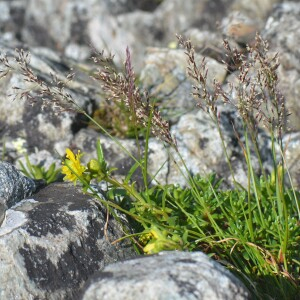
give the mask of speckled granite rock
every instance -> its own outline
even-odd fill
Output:
[[[221,175],[228,187],[233,184],[231,173],[225,158],[221,140],[216,126],[206,112],[199,110],[182,115],[177,124],[171,127],[172,133],[176,138],[180,155],[183,159],[188,170],[193,174],[199,174],[204,176],[214,171],[217,175]],[[242,140],[243,140],[242,129],[242,124],[237,114],[232,110],[219,107],[221,128],[228,156],[230,160],[237,181],[244,186],[247,186],[247,167],[244,159],[242,150],[232,128],[233,123]],[[269,171],[272,170],[272,164],[270,148],[270,138],[262,131],[258,131],[258,141],[261,152],[264,168]],[[171,159],[169,165],[168,183],[177,183],[182,185],[186,184],[181,172],[184,168],[182,162],[179,158],[176,163]],[[254,154],[252,160],[255,171],[259,172],[259,164]],[[175,151],[173,156],[177,157]]]
[[[291,176],[292,182],[295,188],[299,190],[300,190],[300,132],[296,132],[298,133],[293,133],[289,135],[286,135],[283,141],[284,146],[286,146],[286,150],[285,157],[288,168],[288,170]],[[290,184],[290,182],[288,178],[286,178],[288,183]]]
[[[218,25],[228,13],[237,10],[245,14],[256,22],[263,22],[272,5],[281,1],[279,0],[250,1],[246,0],[204,0],[200,1],[196,0],[185,1],[179,0],[111,0],[100,1],[92,0],[81,1],[75,0],[65,0],[62,5],[61,1],[35,0],[13,0],[1,2],[0,32],[6,40],[17,38],[25,42],[30,46],[41,46],[51,48],[70,57],[80,59],[88,59],[91,53],[90,43],[99,50],[105,49],[114,52],[119,63],[123,62],[124,47],[127,45],[132,49],[136,68],[140,71],[146,47],[151,46],[165,47],[171,42],[175,40],[175,33],[182,33],[192,27],[214,32],[219,31]]]
[[[29,199],[24,200],[8,210],[6,219],[0,228],[0,251],[1,255],[0,272],[0,299],[68,299],[73,300],[84,283],[95,271],[99,271],[107,264],[135,256],[134,252],[128,240],[112,245],[111,243],[124,235],[120,226],[114,219],[109,218],[106,229],[106,211],[88,195],[83,195],[80,189],[65,183],[58,183],[47,186]]]
[[[15,160],[27,153],[31,153],[37,150],[47,150],[54,154],[57,149],[65,148],[69,145],[74,133],[79,130],[79,128],[87,126],[86,121],[81,114],[78,113],[72,104],[60,98],[59,105],[56,105],[51,97],[47,97],[43,100],[33,92],[33,98],[35,102],[33,106],[28,102],[18,96],[14,99],[16,92],[13,87],[17,87],[23,90],[30,90],[34,89],[31,83],[25,81],[24,78],[20,72],[11,72],[4,78],[0,79],[0,95],[1,99],[0,104],[0,130],[3,130],[1,143],[5,142],[8,147],[5,160]],[[41,48],[28,49],[31,54],[31,58],[29,66],[35,74],[51,87],[53,87],[53,81],[50,75],[55,73],[60,80],[65,80],[72,65],[76,74],[76,79],[65,86],[65,91],[72,95],[74,101],[88,113],[92,113],[95,102],[100,103],[102,98],[97,95],[102,88],[92,80],[87,72],[78,69],[78,65],[60,58],[57,53],[49,49]],[[17,55],[14,50],[14,44],[7,44],[0,40],[0,49],[1,55],[6,54],[10,63],[14,65],[14,59]],[[86,66],[81,65],[80,68],[86,70]],[[16,147],[15,151],[11,151],[13,145]],[[19,43],[15,47],[22,48]]]
[[[280,53],[280,61],[281,65],[278,70],[278,77],[280,78],[279,85],[280,90],[286,97],[287,108],[291,114],[289,118],[290,121],[288,127],[293,131],[300,131],[300,103],[299,99],[300,89],[300,54],[299,50],[300,36],[300,2],[286,2],[275,6],[266,23],[263,35],[269,42],[271,51]]]
[[[0,226],[4,218],[6,209],[11,207],[23,199],[33,194],[39,187],[44,185],[44,182],[42,180],[38,181],[37,180],[33,180],[25,176],[19,171],[11,164],[6,162],[0,162]]]
[[[186,253],[188,252],[161,252],[160,254],[152,256],[142,257],[110,265],[104,268],[103,271],[95,275],[87,284],[81,300],[100,300],[104,299],[111,300],[134,300],[138,299],[149,300],[163,299],[174,300],[230,300],[228,299],[243,300],[250,299],[250,294],[243,284],[221,265],[209,258],[204,254],[200,252]]]
[[[20,8],[19,13],[25,13],[25,17],[22,21],[24,26],[19,35],[29,43],[52,47],[70,45],[69,51],[73,54],[81,56],[81,47],[86,47],[84,36],[93,39],[99,50],[108,45],[119,61],[124,61],[125,45],[129,45],[132,52],[133,66],[138,73],[143,58],[144,65],[139,78],[140,85],[145,88],[159,101],[159,107],[176,131],[180,120],[179,140],[187,159],[196,162],[191,164],[191,170],[196,173],[203,171],[202,166],[213,166],[209,171],[219,172],[220,176],[227,177],[228,169],[225,164],[218,161],[224,157],[219,153],[217,157],[211,157],[215,150],[204,149],[206,154],[200,148],[214,143],[203,143],[195,148],[195,139],[190,138],[191,132],[188,128],[195,127],[202,131],[198,136],[215,137],[209,122],[201,125],[189,124],[190,120],[184,115],[192,110],[196,105],[190,94],[192,91],[191,82],[186,75],[186,58],[182,49],[170,49],[166,47],[170,41],[176,41],[174,27],[178,33],[185,33],[200,44],[196,46],[201,61],[201,54],[208,54],[209,80],[209,88],[214,78],[225,84],[230,78],[219,61],[224,58],[221,43],[223,33],[234,38],[237,32],[232,35],[227,33],[233,24],[239,30],[238,37],[249,30],[242,25],[263,24],[265,35],[283,56],[282,65],[279,69],[280,82],[283,93],[287,94],[287,105],[292,112],[290,125],[296,132],[299,128],[299,105],[297,101],[300,87],[297,52],[298,31],[297,22],[297,13],[299,9],[299,3],[285,3],[276,7],[270,15],[266,26],[266,13],[277,0],[266,0],[259,3],[261,11],[257,13],[261,22],[257,23],[253,16],[255,4],[242,1],[239,6],[237,1],[222,0],[214,1],[192,1],[188,3],[177,0],[164,0],[153,12],[137,10],[138,3],[129,0],[107,1],[98,2],[93,0],[83,2],[72,0],[65,1],[64,9],[57,9],[60,4],[59,0],[50,4],[46,1],[28,0],[26,10],[21,2],[13,1],[1,4],[3,8],[3,24],[9,24],[8,19],[14,15],[9,6]],[[42,113],[40,98],[34,107],[30,107],[22,101],[12,101],[7,96],[15,85],[23,86],[20,76],[10,74],[0,82],[0,134],[3,138],[0,142],[0,153],[5,146],[7,159],[14,162],[26,153],[30,154],[44,150],[49,151],[49,155],[64,154],[67,147],[75,149],[80,148],[90,157],[94,150],[80,140],[87,124],[80,114],[66,112],[56,115],[50,104]],[[31,68],[43,79],[49,80],[49,72],[56,72],[61,77],[71,64],[77,72],[77,79],[67,88],[81,107],[91,114],[104,99],[99,82],[90,81],[89,75],[93,70],[90,64],[77,64],[70,60],[47,48],[33,47]],[[157,143],[154,150],[156,166],[152,165],[154,172],[159,168],[161,163],[167,162],[160,177],[161,183],[176,183],[179,177],[173,176],[169,158],[162,146],[157,147]],[[112,167],[122,159],[126,160],[118,147],[112,151],[107,151],[107,158]],[[20,43],[10,41],[9,45],[3,44],[3,50],[11,55],[15,47],[20,47]],[[245,178],[245,170],[237,159],[234,163],[240,178]],[[134,148],[134,141],[124,141],[130,149]],[[293,38],[289,38],[289,27],[295,28]],[[231,12],[231,7],[241,7],[240,12]],[[215,21],[220,21],[220,30],[216,32]],[[207,160],[214,164],[203,163],[204,156],[210,155]],[[201,155],[189,155],[191,149]],[[129,2],[131,6],[130,10],[124,8]],[[44,29],[48,34],[39,35]],[[124,174],[127,170],[122,166],[121,170]],[[2,25],[4,32],[9,27]],[[228,147],[236,147],[231,142]],[[244,42],[237,38],[236,42]]]
[[[0,200],[0,227],[3,222],[5,218],[6,214],[7,207],[6,205],[6,201],[5,199],[1,197]]]
[[[162,103],[161,107],[164,112],[172,122],[178,122],[179,116],[192,109],[197,105],[191,96],[192,86],[195,82],[186,75],[187,59],[184,49],[151,48],[148,48],[146,57],[145,58],[145,66],[142,71],[140,79],[142,83],[143,88],[149,91],[152,96]],[[226,70],[222,64],[211,58],[207,58],[206,61],[208,70],[207,88],[212,90],[213,84],[213,80],[215,79],[222,83],[224,82],[226,74]],[[200,55],[196,55],[196,59],[200,62],[204,57]]]

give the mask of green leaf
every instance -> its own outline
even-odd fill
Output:
[[[124,184],[128,184],[132,177],[132,176],[136,170],[137,170],[140,165],[139,161],[138,163],[137,161],[130,169],[128,172],[127,176],[125,177]]]
[[[100,139],[98,139],[96,144],[97,156],[102,172],[105,174],[107,173],[107,164],[104,157],[103,150],[101,144]]]

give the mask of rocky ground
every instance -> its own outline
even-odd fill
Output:
[[[115,54],[115,62],[120,65],[124,62],[126,45],[130,48],[135,71],[139,76],[142,88],[147,89],[152,96],[159,100],[161,108],[172,125],[171,129],[178,141],[181,153],[186,160],[189,168],[194,174],[213,171],[226,179],[230,177],[216,134],[214,124],[198,109],[190,94],[192,90],[192,82],[186,75],[186,59],[183,49],[169,49],[177,45],[176,33],[190,37],[199,54],[199,60],[205,54],[209,71],[208,88],[215,78],[226,86],[227,82],[234,78],[234,74],[228,75],[220,61],[225,56],[221,40],[226,37],[238,47],[244,43],[253,41],[256,30],[269,41],[272,54],[279,51],[281,64],[278,70],[281,91],[286,97],[286,105],[291,113],[288,134],[284,137],[285,143],[289,143],[286,157],[295,184],[299,186],[299,132],[300,128],[299,115],[299,54],[297,48],[299,37],[298,21],[299,4],[278,1],[190,1],[186,4],[181,1],[162,1],[160,5],[154,0],[151,9],[149,3],[145,8],[137,1],[105,1],[101,4],[95,1],[80,2],[74,1],[65,1],[62,9],[60,2],[32,1],[0,2],[5,13],[1,19],[2,37],[2,52],[13,56],[14,47],[22,47],[31,51],[31,66],[38,75],[50,82],[50,73],[56,73],[62,78],[72,66],[76,73],[75,80],[68,88],[76,102],[91,115],[104,100],[100,83],[91,81],[89,76],[93,69],[88,58],[91,56],[92,46],[99,50],[105,49]],[[87,153],[87,158],[94,153],[94,136],[98,134],[93,129],[87,128],[87,123],[80,114],[64,112],[55,115],[55,107],[51,104],[41,111],[42,101],[31,107],[24,101],[11,101],[12,86],[25,87],[19,74],[10,74],[0,82],[1,108],[0,124],[2,149],[5,160],[14,162],[26,152],[32,155],[31,160],[49,162],[59,154],[63,156],[65,148],[80,149]],[[168,154],[156,140],[151,141],[151,151],[150,160],[157,162],[151,165],[153,174],[167,160],[166,166],[159,172],[159,180],[163,183],[183,183],[181,177],[173,167]],[[234,138],[231,128],[225,127],[225,134],[234,168],[241,183],[246,182],[246,173],[245,166],[241,164],[242,158],[241,149],[233,142]],[[107,158],[111,165],[125,169],[127,159],[112,142],[103,138]],[[224,124],[234,118],[231,112],[223,112]],[[266,169],[272,169],[267,154],[264,158]],[[123,140],[124,145],[132,149],[134,145],[133,141]],[[262,144],[261,148],[267,148],[266,144]]]
[[[159,0],[146,1],[124,0],[87,1],[67,0],[62,1],[32,0],[0,1],[0,49],[11,61],[16,54],[15,48],[28,50],[31,54],[30,68],[51,86],[51,72],[63,79],[71,67],[76,73],[74,80],[65,88],[83,109],[92,115],[105,100],[100,84],[90,79],[90,74],[96,70],[90,59],[94,49],[115,53],[115,63],[121,68],[125,58],[126,45],[130,49],[134,67],[141,86],[159,101],[164,116],[170,121],[172,134],[176,137],[180,152],[191,172],[203,174],[213,171],[230,183],[230,173],[226,164],[215,126],[205,113],[197,108],[191,96],[192,84],[186,73],[186,56],[177,44],[176,34],[181,34],[191,39],[195,46],[199,60],[206,55],[209,70],[208,84],[211,88],[214,77],[226,88],[228,81],[234,80],[234,74],[227,73],[222,63],[225,53],[221,42],[226,37],[232,45],[242,49],[246,43],[252,44],[256,31],[269,41],[271,53],[279,52],[281,65],[278,69],[279,89],[286,97],[286,105],[291,114],[287,132],[284,137],[287,164],[296,187],[300,188],[300,104],[299,100],[300,90],[300,3],[275,0],[253,1],[226,0],[206,1]],[[103,268],[105,264],[132,256],[127,250],[119,255],[119,250],[102,248],[103,237],[92,232],[96,228],[104,228],[98,221],[100,213],[92,201],[78,209],[71,196],[59,198],[48,189],[48,194],[38,195],[30,203],[21,203],[19,208],[14,208],[6,188],[0,198],[0,212],[9,211],[1,226],[0,231],[0,247],[5,253],[5,262],[0,264],[0,270],[4,270],[14,278],[10,286],[2,275],[0,281],[0,296],[9,299],[36,297],[40,299],[70,299],[77,292],[76,285],[81,288],[92,273]],[[110,165],[118,168],[117,175],[125,175],[132,163],[115,143],[89,126],[86,119],[66,106],[64,111],[58,111],[51,99],[34,99],[35,104],[31,105],[18,97],[13,101],[14,85],[25,89],[32,88],[25,83],[20,72],[8,73],[0,82],[0,149],[2,159],[18,166],[17,161],[27,153],[32,163],[43,163],[47,168],[53,161],[58,165],[67,147],[84,152],[86,160],[94,156],[96,140],[100,135],[105,156]],[[172,183],[185,184],[183,176],[174,165],[169,152],[156,138],[150,138],[149,168],[153,175],[163,165],[156,178],[162,183]],[[233,111],[221,107],[224,135],[237,179],[243,184],[247,179],[247,172],[242,153],[229,124],[238,118]],[[259,135],[265,168],[271,171],[272,165],[269,149],[270,141],[267,133],[262,127]],[[53,246],[62,236],[61,231],[54,232],[56,222],[62,222],[66,232],[70,232],[70,239],[58,245],[64,259],[53,256]],[[123,138],[122,143],[126,149],[136,153],[135,140]],[[49,225],[42,225],[38,215],[43,208],[49,213]],[[239,287],[231,289],[238,299],[246,299],[247,292]],[[57,189],[62,190],[62,194],[72,194],[72,187],[58,184]],[[81,270],[81,261],[92,257],[85,267],[94,272],[86,273]],[[55,273],[59,269],[60,279],[44,279],[47,273]],[[71,216],[65,224],[62,220],[61,214],[64,209]],[[91,285],[83,299],[94,299],[90,294],[94,287]],[[98,243],[96,248],[84,248],[82,244]],[[115,238],[120,237],[119,229],[112,229]],[[194,297],[173,299],[199,299],[197,292]],[[65,272],[71,274],[64,284]],[[15,256],[11,255],[11,245],[15,246],[14,250]],[[86,241],[87,235],[93,237],[93,241]],[[229,286],[235,286],[235,280],[228,282]],[[28,194],[16,198],[17,203]],[[28,279],[21,278],[27,271]],[[22,287],[20,291],[15,290],[16,285]],[[102,289],[97,287],[98,293],[102,295]],[[43,264],[48,266],[40,273]],[[65,208],[61,202],[68,201]],[[12,220],[12,225],[7,224],[7,220]],[[109,262],[101,264],[107,257]],[[100,276],[105,284],[107,279]],[[68,269],[73,263],[74,269]],[[80,236],[82,230],[86,235]],[[182,295],[180,288],[178,294]]]

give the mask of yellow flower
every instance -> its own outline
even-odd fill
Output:
[[[62,169],[62,173],[66,175],[63,180],[67,180],[72,181],[76,184],[76,182],[78,179],[78,177],[82,176],[83,172],[86,170],[85,166],[81,165],[80,158],[82,155],[79,150],[75,156],[74,154],[68,147],[66,150],[66,155],[67,159],[61,164],[63,164]]]
[[[149,254],[153,254],[159,252],[158,248],[157,250],[156,247],[157,249],[157,244],[154,242],[152,242],[148,244],[143,248],[144,253]]]
[[[152,226],[152,227],[149,233],[148,232],[149,237],[148,237],[150,241],[147,244],[143,249],[144,253],[151,254],[161,251],[161,247],[166,239],[165,235],[155,226]]]
[[[144,253],[148,254],[152,254],[157,253],[164,250],[182,250],[182,246],[181,244],[182,242],[179,235],[178,234],[174,234],[171,238],[169,237],[166,231],[162,231],[157,228],[156,226],[152,226],[152,227],[148,234],[150,235],[149,238],[150,239],[146,246],[144,247],[143,248]]]

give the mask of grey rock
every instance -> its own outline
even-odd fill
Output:
[[[172,126],[171,132],[176,138],[179,152],[184,161],[187,168],[191,174],[198,174],[205,176],[213,172],[225,180],[226,186],[231,186],[232,182],[232,177],[228,166],[220,137],[216,125],[212,120],[207,113],[199,109],[188,114],[184,114],[176,125]],[[242,125],[237,113],[223,107],[219,107],[221,129],[229,158],[231,162],[235,177],[238,182],[244,186],[247,186],[247,168],[242,150],[234,133],[233,125],[243,141]],[[168,177],[168,183],[186,185],[186,180],[182,174],[186,174],[184,165],[174,152],[173,154],[177,159],[176,164],[172,159],[170,162]],[[272,169],[272,165],[270,147],[270,138],[261,130],[258,134],[258,141],[261,152],[264,168],[269,171]],[[259,172],[259,164],[254,154],[252,160],[255,171]]]
[[[279,0],[257,0],[253,1],[243,0],[217,0],[213,1],[205,0],[201,1],[195,0],[186,1],[176,0],[107,0],[103,1],[89,0],[84,1],[72,0],[65,1],[63,4],[59,1],[35,0],[13,0],[1,2],[0,31],[4,39],[9,40],[17,38],[32,46],[41,46],[48,47],[66,54],[70,57],[86,60],[88,52],[86,48],[91,44],[99,50],[105,49],[116,53],[117,61],[123,63],[124,49],[126,45],[133,49],[136,67],[140,72],[146,46],[157,46],[164,47],[175,40],[175,33],[183,33],[192,27],[213,32],[220,31],[217,24],[222,24],[222,20],[232,11],[238,11],[250,18],[256,23],[263,24],[273,4],[283,2]]]
[[[8,208],[10,208],[21,200],[33,194],[37,190],[38,186],[37,182],[25,176],[12,165],[6,162],[0,162],[0,199],[5,199],[5,203]]]
[[[88,60],[88,58],[92,56],[92,48],[84,45],[80,45],[76,43],[71,43],[66,46],[64,53],[65,56],[76,61],[83,61]]]
[[[42,46],[51,48],[55,50],[62,51],[68,43],[72,43],[76,42],[80,45],[84,44],[88,45],[89,41],[86,34],[86,25],[88,21],[94,13],[98,13],[97,6],[104,6],[95,0],[81,1],[74,0],[64,2],[64,4],[58,1],[54,1],[50,2],[45,0],[29,0],[27,4],[24,16],[24,25],[21,33],[22,35],[22,39],[32,46]]]
[[[6,199],[1,197],[0,200],[0,227],[4,220],[6,215],[7,206],[6,205]]]
[[[116,54],[116,61],[121,64],[124,59],[124,46],[128,45],[132,50],[136,69],[140,71],[146,46],[165,46],[170,42],[176,40],[175,36],[176,32],[180,33],[192,26],[200,26],[205,29],[216,29],[216,21],[220,21],[230,7],[230,0],[202,1],[193,0],[185,3],[179,0],[166,0],[162,1],[152,0],[121,0],[115,1],[111,0],[101,1],[90,0],[85,2],[74,0],[66,1],[62,7],[60,1],[52,1],[51,5],[47,0],[28,0],[27,5],[23,7],[24,11],[23,16],[22,29],[20,33],[22,39],[32,46],[45,46],[63,52],[71,44],[75,44],[79,47],[92,45],[99,50],[105,49]]]
[[[286,167],[290,174],[292,182],[291,182],[286,173],[286,180],[289,185],[293,184],[294,188],[299,191],[300,189],[300,132],[296,132],[298,133],[292,133],[284,137],[283,142],[284,147],[286,147],[285,155]],[[282,153],[278,153],[278,157],[281,157]]]
[[[286,97],[286,104],[287,108],[291,114],[289,118],[290,122],[287,126],[293,131],[300,131],[300,106],[299,102],[300,84],[300,54],[299,50],[300,36],[300,21],[299,17],[300,13],[300,2],[286,2],[275,6],[266,23],[263,35],[268,41],[273,52],[280,52],[280,60],[281,66],[278,70],[278,77],[280,78],[279,85],[279,89]]]
[[[55,103],[51,97],[43,100],[33,92],[33,98],[35,102],[32,107],[28,101],[21,100],[19,94],[14,101],[16,93],[15,86],[23,90],[35,90],[32,84],[25,81],[20,72],[13,72],[0,80],[0,93],[1,97],[0,106],[1,113],[0,118],[0,127],[3,131],[1,142],[8,143],[8,148],[15,151],[7,153],[14,160],[24,155],[24,153],[31,153],[37,150],[47,150],[54,154],[63,142],[65,148],[69,145],[74,133],[82,127],[86,127],[86,121],[73,104],[62,99],[59,100],[59,104]],[[58,79],[65,81],[69,70],[73,66],[76,73],[76,79],[65,86],[65,91],[71,95],[78,106],[82,107],[86,112],[91,114],[95,102],[100,103],[103,98],[98,95],[102,88],[91,79],[87,70],[91,70],[85,65],[78,65],[67,60],[62,60],[53,50],[42,48],[36,48],[31,51],[31,58],[29,66],[37,76],[45,81],[50,87],[54,87],[50,74],[56,74]],[[0,42],[1,54],[6,53],[10,62],[15,66],[14,59],[16,54],[12,48]],[[18,149],[12,149],[14,144],[18,141],[23,142],[22,154]]]
[[[212,58],[219,62],[226,61],[226,56],[224,52],[223,43],[223,36],[218,32],[214,32],[207,30],[201,30],[195,27],[187,30],[183,35],[190,40],[194,47],[196,52],[206,57]]]
[[[246,15],[250,18],[255,20],[258,24],[259,21],[260,23],[264,21],[266,17],[270,14],[270,12],[275,4],[282,2],[284,1],[280,0],[255,0],[251,1],[245,0],[234,0],[231,6],[231,10],[233,11],[240,12]]]
[[[196,107],[196,103],[191,95],[192,89],[192,85],[196,83],[187,76],[187,58],[183,49],[152,48],[148,48],[145,60],[145,66],[141,73],[141,80],[143,88],[148,90],[152,96],[158,100],[161,104],[162,110],[173,123],[177,122],[180,116]],[[224,65],[211,58],[207,58],[206,60],[209,71],[207,81],[207,88],[212,90],[214,78],[221,83],[225,80],[226,72]],[[197,62],[201,62],[204,57],[200,55],[196,55]]]
[[[255,37],[256,33],[260,31],[263,26],[262,22],[258,22],[256,18],[252,18],[240,13],[240,11],[234,11],[227,16],[227,17],[222,20],[222,26],[221,26],[223,34],[228,38],[232,39],[237,43],[245,47],[246,44],[253,44],[255,41]]]
[[[117,16],[113,16],[102,11],[100,14],[96,15],[89,21],[87,30],[88,32],[89,38],[97,50],[105,50],[109,53],[111,52],[115,54],[115,62],[119,67],[123,64],[125,56],[125,47],[128,46],[131,52],[131,55],[133,59],[135,71],[139,73],[143,63],[144,54],[147,46],[161,44],[157,37],[163,35],[152,13],[141,11],[134,11],[126,14],[122,14]]]
[[[226,15],[231,9],[232,0],[218,0],[212,1],[206,0],[202,1],[192,0],[186,2],[178,0],[164,0],[158,9],[154,12],[155,14],[156,21],[160,23],[165,35],[166,41],[170,41],[174,40],[174,35],[177,33],[181,33],[189,28],[194,27],[204,30],[217,31],[217,25]]]
[[[117,14],[121,14],[130,12],[136,10],[150,11],[154,11],[160,4],[164,0],[106,0],[104,1],[107,6],[109,12],[114,15]]]
[[[228,172],[229,170],[224,159],[224,155],[220,138],[216,127],[208,115],[200,110],[197,112],[192,112],[182,116],[177,124],[172,127],[172,132],[176,138],[180,154],[187,165],[188,170],[193,174],[197,174],[199,173],[204,176],[211,171],[216,172],[227,178],[229,176]],[[181,185],[186,185],[185,179],[180,172],[184,171],[184,164],[178,159],[177,163],[171,161],[170,169],[172,170],[168,177],[168,183],[177,183]],[[226,132],[225,137],[227,145],[230,145],[229,150],[229,156],[232,156],[234,143],[230,143],[230,136]],[[180,165],[178,170],[175,165]]]
[[[27,0],[23,1],[15,0],[10,1],[0,1],[0,9],[1,13],[0,20],[0,29],[2,38],[8,41],[13,40],[21,36],[21,32],[24,25],[24,17],[26,8]]]
[[[234,299],[241,300],[250,299],[250,293],[238,279],[221,265],[209,258],[204,254],[200,252],[186,253],[188,252],[162,252],[157,255],[143,257],[110,265],[104,268],[103,271],[97,274],[87,283],[81,300],[100,300],[104,299],[111,300],[115,299],[124,300],[134,300],[138,299],[151,300],[161,299],[176,300],[194,300],[198,299],[205,300],[225,300]]]
[[[109,12],[114,15],[116,14],[127,13],[134,10],[135,8],[134,4],[134,0],[104,0],[105,3]]]
[[[91,196],[85,195],[77,188],[70,184],[57,183],[48,186],[39,192],[30,199],[24,200],[17,205],[7,210],[6,218],[0,229],[0,251],[1,255],[0,274],[0,294],[2,299],[74,299],[85,282],[95,271],[99,271],[106,265],[117,261],[121,259],[132,258],[135,254],[128,240],[112,245],[113,241],[124,235],[122,229],[117,221],[110,217],[106,225],[107,215],[106,210],[95,200]]]

